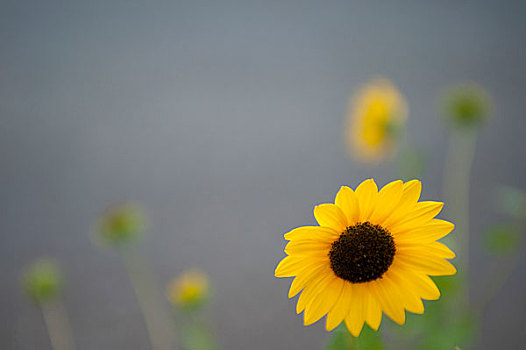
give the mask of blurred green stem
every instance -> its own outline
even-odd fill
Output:
[[[483,316],[492,300],[496,297],[512,273],[515,267],[519,262],[522,254],[524,251],[524,246],[526,242],[526,236],[523,232],[526,225],[526,218],[522,218],[520,222],[517,225],[518,231],[522,233],[521,237],[513,254],[500,261],[495,264],[489,274],[488,284],[484,291],[476,310],[479,314],[479,318]]]
[[[172,350],[176,348],[175,337],[171,321],[162,302],[163,298],[162,294],[158,288],[159,285],[153,269],[144,257],[133,251],[130,250],[122,252],[122,258],[128,274],[139,304],[144,316],[147,330],[149,335],[152,350]]]
[[[451,134],[444,172],[444,193],[443,197],[447,204],[448,216],[453,219],[456,227],[455,233],[457,245],[454,247],[457,251],[459,272],[463,275],[465,279],[469,279],[469,235],[469,220],[470,212],[469,202],[471,171],[475,153],[477,138],[478,134],[476,130],[461,132],[457,130],[453,130]],[[464,294],[465,301],[469,302],[468,291],[466,287]]]
[[[50,339],[51,345],[53,350],[71,350],[75,349],[73,338],[66,311],[64,306],[60,300],[58,300],[41,306],[41,308],[44,320]]]

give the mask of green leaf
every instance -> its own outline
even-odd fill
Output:
[[[354,341],[352,338],[352,336],[344,325],[341,325],[335,329],[331,334],[329,341],[326,347],[327,350],[347,350],[354,349]]]
[[[497,254],[506,254],[510,253],[517,248],[521,235],[520,231],[517,228],[510,224],[498,224],[488,229],[486,236],[485,244],[487,249],[492,253]]]
[[[342,324],[332,332],[331,337],[326,347],[327,350],[380,350],[384,349],[381,337],[379,333],[373,330],[365,324],[360,335],[356,338],[351,335],[346,326]]]
[[[455,347],[468,348],[471,344],[474,337],[476,322],[475,317],[466,311],[459,314],[450,316],[447,322],[443,322],[440,326],[428,331],[424,337],[421,349],[425,350],[446,349],[454,349]]]
[[[365,324],[360,335],[357,339],[357,350],[380,350],[384,349],[383,343],[380,334],[369,327]]]

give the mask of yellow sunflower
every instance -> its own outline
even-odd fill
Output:
[[[304,312],[304,325],[310,325],[327,314],[326,328],[329,332],[344,321],[352,336],[358,336],[365,322],[376,331],[381,323],[382,312],[399,324],[405,324],[405,310],[420,314],[424,312],[422,299],[437,300],[441,294],[430,276],[452,275],[456,273],[456,268],[444,259],[454,258],[455,254],[438,240],[452,231],[454,227],[452,223],[434,218],[442,209],[443,203],[431,201],[418,201],[421,193],[421,181],[415,180],[404,183],[400,180],[389,183],[379,191],[373,179],[367,179],[354,190],[342,185],[333,203],[322,204],[314,208],[314,215],[319,225],[299,227],[285,234],[285,239],[289,241],[285,248],[286,257],[280,262],[275,271],[275,277],[295,277],[290,287],[289,299],[301,292],[297,304],[296,313]]]
[[[351,100],[347,122],[346,137],[348,145],[355,157],[364,162],[376,163],[383,159],[392,155],[396,151],[397,141],[408,115],[408,109],[406,100],[393,83],[384,78],[378,78],[371,81],[355,94]]]

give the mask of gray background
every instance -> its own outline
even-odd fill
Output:
[[[496,182],[526,188],[526,170],[524,165],[526,92],[526,7],[518,2],[443,1],[439,2],[241,1],[233,2],[65,1],[2,1],[0,15],[0,266],[0,348],[49,349],[40,313],[19,294],[18,281],[21,268],[41,255],[57,257],[68,277],[64,298],[79,349],[145,349],[148,345],[143,322],[126,274],[117,256],[99,251],[90,242],[89,231],[95,217],[113,202],[128,199],[139,200],[149,209],[151,226],[142,250],[155,267],[163,284],[186,267],[199,266],[210,273],[216,294],[210,311],[223,349],[319,349],[328,338],[321,322],[306,328],[295,312],[295,301],[286,298],[290,281],[274,279],[273,270],[283,255],[283,233],[296,226],[313,224],[312,206],[331,200],[341,184],[355,186],[366,177],[374,176],[382,185],[396,176],[395,164],[367,168],[347,158],[341,137],[348,96],[358,86],[379,73],[393,79],[410,102],[409,138],[432,155],[424,179],[424,199],[440,199],[446,134],[436,110],[436,97],[450,84],[465,80],[478,82],[488,89],[496,101],[494,118],[482,132],[473,170],[471,215],[474,241],[472,284],[475,294],[489,282],[485,272],[491,265],[478,240],[484,226],[498,220],[488,195]],[[518,349],[526,343],[525,255],[482,322],[480,349]]]

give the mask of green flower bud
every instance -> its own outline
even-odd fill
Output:
[[[103,245],[117,248],[121,248],[137,241],[145,230],[146,224],[146,217],[143,210],[137,205],[130,203],[125,203],[120,205],[108,208],[99,218],[95,228],[95,239]]]
[[[448,121],[451,126],[458,129],[462,129],[466,130],[481,127],[487,120],[491,110],[491,100],[489,94],[480,86],[473,84],[459,84],[448,89],[445,94],[443,99],[444,111]]]
[[[62,285],[62,279],[58,265],[55,261],[48,259],[43,259],[33,263],[23,274],[23,288],[26,294],[34,301],[39,304],[43,304],[54,300],[59,295]]]
[[[208,275],[202,271],[193,269],[184,271],[180,276],[172,280],[167,287],[166,292],[167,299],[169,300],[172,305],[185,309],[192,310],[200,308],[208,302],[210,295],[210,285]]]

